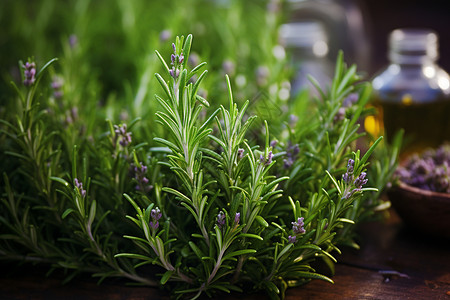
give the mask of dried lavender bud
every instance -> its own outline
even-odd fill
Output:
[[[411,156],[404,166],[399,167],[396,172],[396,177],[407,184],[423,189],[437,192],[450,193],[450,188],[448,183],[450,178],[450,171],[449,167],[450,161],[450,145],[443,145],[435,150],[433,149],[423,152],[420,156],[417,154]]]

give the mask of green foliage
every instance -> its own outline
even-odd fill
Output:
[[[141,284],[165,287],[172,295],[187,298],[250,290],[265,290],[273,298],[283,298],[287,288],[303,284],[313,279],[333,281],[313,268],[321,260],[332,268],[342,245],[355,246],[355,224],[368,219],[386,204],[379,197],[396,167],[399,138],[394,146],[370,140],[358,125],[369,112],[366,107],[370,94],[370,85],[361,81],[354,66],[346,67],[342,53],[337,59],[335,77],[330,88],[317,87],[320,97],[316,99],[304,93],[287,100],[276,96],[268,86],[278,88],[290,79],[283,60],[274,59],[271,52],[276,40],[276,15],[265,12],[258,1],[230,1],[228,9],[222,9],[220,2],[206,1],[207,6],[217,5],[217,14],[234,24],[225,28],[215,23],[222,18],[207,18],[196,49],[191,35],[176,37],[172,47],[150,34],[149,42],[156,46],[137,55],[143,36],[130,25],[146,2],[113,1],[112,14],[121,16],[121,34],[94,29],[127,41],[126,53],[137,71],[127,79],[123,69],[127,66],[116,60],[111,65],[111,74],[98,75],[93,63],[101,55],[94,50],[94,35],[83,25],[77,26],[79,45],[63,43],[62,58],[43,64],[37,62],[35,81],[27,85],[10,84],[11,93],[0,111],[0,208],[0,259],[45,264],[51,269],[60,268],[67,270],[67,281],[79,274],[89,273],[102,280],[112,277],[122,277]],[[186,12],[182,2],[164,8],[154,2],[153,8],[170,11],[173,31],[178,31],[190,19],[204,14],[203,10]],[[88,1],[69,2],[79,12],[74,19],[81,24],[92,24],[94,17],[86,11],[98,10],[97,3]],[[255,8],[256,24],[236,24],[248,8]],[[270,74],[262,81],[254,75],[255,67],[269,65]],[[220,65],[227,59],[234,61],[237,71],[225,75]],[[154,29],[170,22],[155,14]],[[206,63],[197,61],[200,54],[209,58],[210,74],[206,70]],[[247,85],[239,85],[236,72],[247,78]],[[266,104],[280,109],[275,112],[261,109]],[[269,103],[263,103],[255,95],[266,95]],[[125,87],[121,93],[116,85],[120,80]],[[19,68],[23,78],[25,66],[21,61]],[[57,2],[48,1],[56,11]],[[20,8],[9,3],[15,13]],[[364,141],[372,142],[371,147],[365,147]],[[265,44],[253,48],[255,42]]]

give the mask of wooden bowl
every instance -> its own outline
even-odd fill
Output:
[[[407,226],[420,232],[440,237],[450,238],[450,194],[445,193],[441,193],[425,190],[408,185],[402,182],[398,186],[391,188],[387,193],[392,205],[398,214]]]

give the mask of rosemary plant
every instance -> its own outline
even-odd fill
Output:
[[[102,133],[95,133],[92,111],[78,117],[87,123],[66,122],[61,128],[61,117],[67,110],[55,102],[58,93],[48,98],[38,93],[40,80],[55,60],[51,61],[39,70],[33,62],[21,63],[24,87],[13,86],[20,100],[11,117],[1,119],[1,159],[8,162],[2,165],[0,232],[1,260],[41,262],[53,269],[69,270],[67,280],[80,273],[90,273],[102,280],[109,277],[122,277],[147,286],[163,286],[174,296],[193,299],[205,294],[211,297],[221,293],[265,290],[272,298],[283,298],[286,289],[316,279],[333,282],[331,278],[317,272],[312,265],[322,260],[332,268],[342,244],[355,246],[354,225],[385,205],[379,198],[396,164],[396,147],[387,147],[378,139],[363,153],[356,149],[358,139],[364,135],[359,127],[359,120],[367,114],[366,106],[370,93],[370,85],[361,82],[354,66],[346,67],[342,54],[338,57],[333,85],[327,91],[316,85],[321,98],[300,97],[290,104],[291,121],[271,123],[272,119],[258,120],[248,101],[235,100],[230,78],[225,76],[228,105],[212,105],[199,93],[207,75],[206,62],[190,67],[192,35],[176,37],[168,61],[156,50],[163,71],[155,76],[161,91],[155,96],[156,118],[159,128],[143,128],[138,126],[140,119],[125,123],[105,122]],[[376,147],[382,150],[383,158],[378,160]],[[55,92],[61,92],[61,84],[54,84]]]

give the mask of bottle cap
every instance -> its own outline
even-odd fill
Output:
[[[318,22],[314,21],[304,21],[300,22],[294,22],[281,25],[279,31],[280,43],[287,48],[302,48],[307,49],[312,51],[316,56],[321,57],[325,56],[328,52],[328,38],[324,28],[322,24]]]
[[[438,57],[438,35],[433,31],[429,29],[397,29],[392,31],[389,37],[389,44],[390,48],[389,55],[390,60],[397,63],[421,63],[428,60],[435,61]]]

